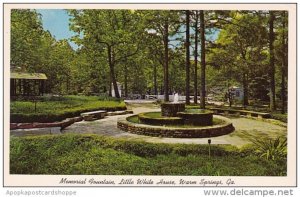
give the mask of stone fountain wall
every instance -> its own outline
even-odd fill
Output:
[[[173,117],[178,117],[177,113],[180,112],[186,111],[185,110],[185,104],[183,103],[165,103],[161,104],[161,106],[162,116]]]
[[[159,137],[184,138],[203,138],[214,137],[228,134],[234,131],[234,127],[229,119],[222,117],[218,116],[216,117],[224,121],[223,124],[219,125],[195,128],[175,128],[160,126],[154,126],[142,124],[138,124],[130,122],[125,119],[121,120],[118,121],[117,126],[120,129],[127,132],[140,135],[143,135]]]

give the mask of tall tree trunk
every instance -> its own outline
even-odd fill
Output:
[[[120,98],[120,94],[119,93],[117,84],[115,75],[114,66],[114,62],[112,60],[113,56],[112,58],[112,50],[111,46],[108,46],[108,56],[109,64],[110,72],[111,80],[113,84],[113,88],[115,93],[115,97],[118,98]]]
[[[270,67],[269,73],[270,75],[270,110],[272,111],[276,110],[275,95],[275,71],[274,52],[274,38],[274,23],[275,17],[273,11],[270,11],[269,26],[269,45],[270,61],[269,59]]]
[[[164,101],[167,102],[169,101],[169,88],[168,65],[169,58],[168,55],[168,37],[169,33],[168,32],[168,28],[169,24],[168,23],[168,19],[165,20],[164,29],[163,41],[164,43]]]
[[[205,51],[205,29],[204,16],[204,12],[202,9],[200,12],[200,21],[201,41],[201,88],[200,103],[200,107],[201,109],[205,109],[205,100],[206,94],[205,79],[206,81],[205,72],[206,68]]]
[[[111,98],[112,94],[112,84],[111,86],[112,83],[111,74],[109,74],[109,94],[108,94]]]
[[[285,69],[287,66],[287,48],[288,50],[285,39],[285,30],[286,26],[285,21],[286,14],[284,10],[282,19],[283,17],[282,27],[283,31],[282,36],[282,58],[281,75],[281,99],[282,103],[281,112],[283,115],[285,112],[285,102],[286,98],[285,91]]]
[[[125,62],[124,71],[124,90],[125,98],[129,97],[128,96],[128,69],[126,64]]]
[[[186,41],[185,45],[186,49],[186,104],[190,104],[190,28],[190,11],[186,10]]]
[[[245,107],[249,105],[248,96],[249,92],[248,94],[249,90],[248,92],[248,76],[246,72],[244,72],[243,75],[243,89],[244,93],[243,100],[243,106]]]
[[[154,95],[158,95],[157,84],[157,66],[158,65],[154,64],[154,74],[153,78],[154,82]]]
[[[198,11],[196,11],[195,28],[195,44],[194,61],[194,103],[197,104],[198,87],[197,81],[198,77],[197,72],[199,71],[197,71],[198,55]]]

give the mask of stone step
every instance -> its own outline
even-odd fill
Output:
[[[89,112],[81,113],[81,115],[85,121],[91,121],[103,118],[106,116],[107,112],[104,110],[99,110],[97,111],[93,111]]]

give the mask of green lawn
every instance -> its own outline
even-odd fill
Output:
[[[34,102],[28,101],[12,101],[10,105],[11,115],[11,122],[48,122],[62,120],[66,118],[80,115],[80,113],[88,111],[97,110],[101,109],[113,111],[126,109],[125,102],[110,98],[102,98],[95,96],[75,96],[68,96],[47,98],[47,96],[40,101],[37,102],[36,112]]]
[[[214,145],[211,149],[211,160],[208,156],[208,145],[178,144],[170,144],[150,143],[133,140],[117,139],[101,136],[91,135],[67,134],[69,135],[43,136],[16,138],[12,137],[10,151],[10,174],[88,174],[111,175],[182,175],[213,176],[286,176],[286,159],[282,159],[274,161],[266,159],[254,154],[253,148],[246,147],[239,149],[233,146],[225,145]]]

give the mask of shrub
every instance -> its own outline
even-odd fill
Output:
[[[12,137],[10,144],[10,174],[83,174],[138,175],[185,175],[230,176],[270,176],[279,175],[284,176],[286,173],[286,163],[283,161],[278,163],[271,160],[263,160],[259,157],[255,155],[241,157],[239,150],[236,147],[228,145],[211,145],[212,154],[211,158],[208,158],[208,145],[149,143],[142,141],[107,137],[95,135],[65,134],[67,135],[24,137],[20,138]]]
[[[268,160],[281,160],[286,158],[287,154],[287,138],[279,137],[275,138],[277,139],[252,139],[251,141],[253,142],[255,149],[255,151],[259,156],[264,158]]]

